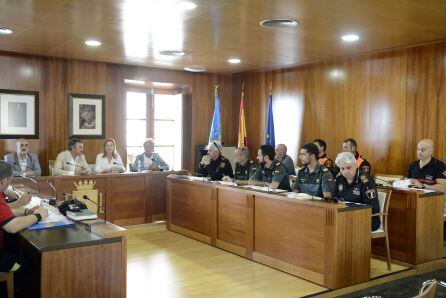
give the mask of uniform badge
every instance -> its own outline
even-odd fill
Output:
[[[426,180],[434,180],[433,177],[434,176],[428,175],[426,176]]]
[[[278,162],[274,165],[279,166],[280,164],[280,162]]]
[[[365,175],[361,175],[360,178],[361,182],[365,184],[366,183],[369,181],[367,177]]]
[[[225,168],[225,163],[221,163],[220,166],[220,168]]]
[[[320,181],[319,177],[317,180],[316,178],[316,183],[319,183]]]
[[[353,190],[353,195],[360,195],[360,190],[359,189],[355,187]]]
[[[375,193],[374,189],[369,189],[366,191],[366,195],[371,201],[371,199],[375,199],[376,195],[376,191]]]
[[[274,174],[279,174],[281,172],[278,170],[276,170],[275,169]]]
[[[343,184],[339,184],[338,186],[338,190],[341,192],[343,189]]]

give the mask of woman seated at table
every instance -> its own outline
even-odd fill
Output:
[[[122,160],[119,154],[116,150],[116,143],[114,139],[107,139],[104,143],[104,152],[97,155],[96,160],[95,166],[94,170],[96,174],[115,173],[120,173],[125,172],[125,168],[123,164]]]

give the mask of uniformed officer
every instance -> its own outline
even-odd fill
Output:
[[[318,162],[317,156],[319,155],[319,151],[316,145],[312,143],[302,145],[299,157],[301,161],[303,168],[299,170],[295,184],[294,191],[308,194],[312,196],[330,198],[332,197],[334,180],[332,175],[328,168]]]
[[[366,204],[372,206],[372,214],[380,212],[380,209],[377,191],[375,183],[372,177],[368,174],[361,174],[357,166],[357,161],[351,152],[343,152],[338,154],[336,160],[336,164],[340,169],[341,174],[336,179],[334,191],[334,196],[338,198],[339,200]],[[372,216],[372,231],[377,230],[381,224],[379,216]]]
[[[289,177],[287,169],[284,164],[279,161],[274,161],[275,153],[274,148],[270,145],[263,145],[259,147],[257,159],[259,163],[259,166],[256,171],[251,177],[249,183],[256,185],[266,185],[273,189],[291,190],[290,188]]]
[[[319,148],[318,162],[328,168],[334,177],[335,177],[339,174],[339,170],[331,159],[327,157],[326,152],[327,145],[325,141],[321,139],[317,139],[312,142]]]
[[[425,139],[418,142],[417,151],[418,160],[411,163],[408,170],[407,178],[412,178],[412,183],[411,187],[423,188],[440,191],[445,191],[446,183],[446,167],[444,163],[432,156],[434,147],[433,141],[429,139]]]
[[[213,180],[222,180],[223,176],[228,176],[232,178],[233,174],[232,166],[227,158],[221,155],[222,148],[221,144],[217,143],[218,142],[214,142],[209,144],[207,148],[208,154],[202,157],[200,164],[199,170],[198,172],[205,177],[209,176]]]
[[[235,167],[234,180],[228,176],[224,176],[223,179],[225,181],[233,181],[239,185],[244,185],[248,184],[249,177],[257,170],[257,164],[250,160],[250,155],[248,147],[239,147],[234,151],[234,155],[233,155],[235,163]]]
[[[371,172],[371,165],[365,158],[361,156],[357,150],[357,143],[353,138],[349,138],[343,141],[343,152],[350,152],[354,155],[356,160],[357,160],[357,166],[359,169],[361,173],[370,174]]]

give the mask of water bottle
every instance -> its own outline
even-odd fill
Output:
[[[137,166],[138,168],[138,172],[139,174],[142,170],[142,165],[141,160],[138,160]]]

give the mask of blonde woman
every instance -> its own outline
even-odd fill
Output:
[[[104,143],[104,152],[97,155],[96,159],[95,168],[94,170],[96,174],[115,173],[121,173],[125,171],[125,168],[122,162],[122,160],[119,154],[116,150],[116,143],[114,139],[107,139]]]

